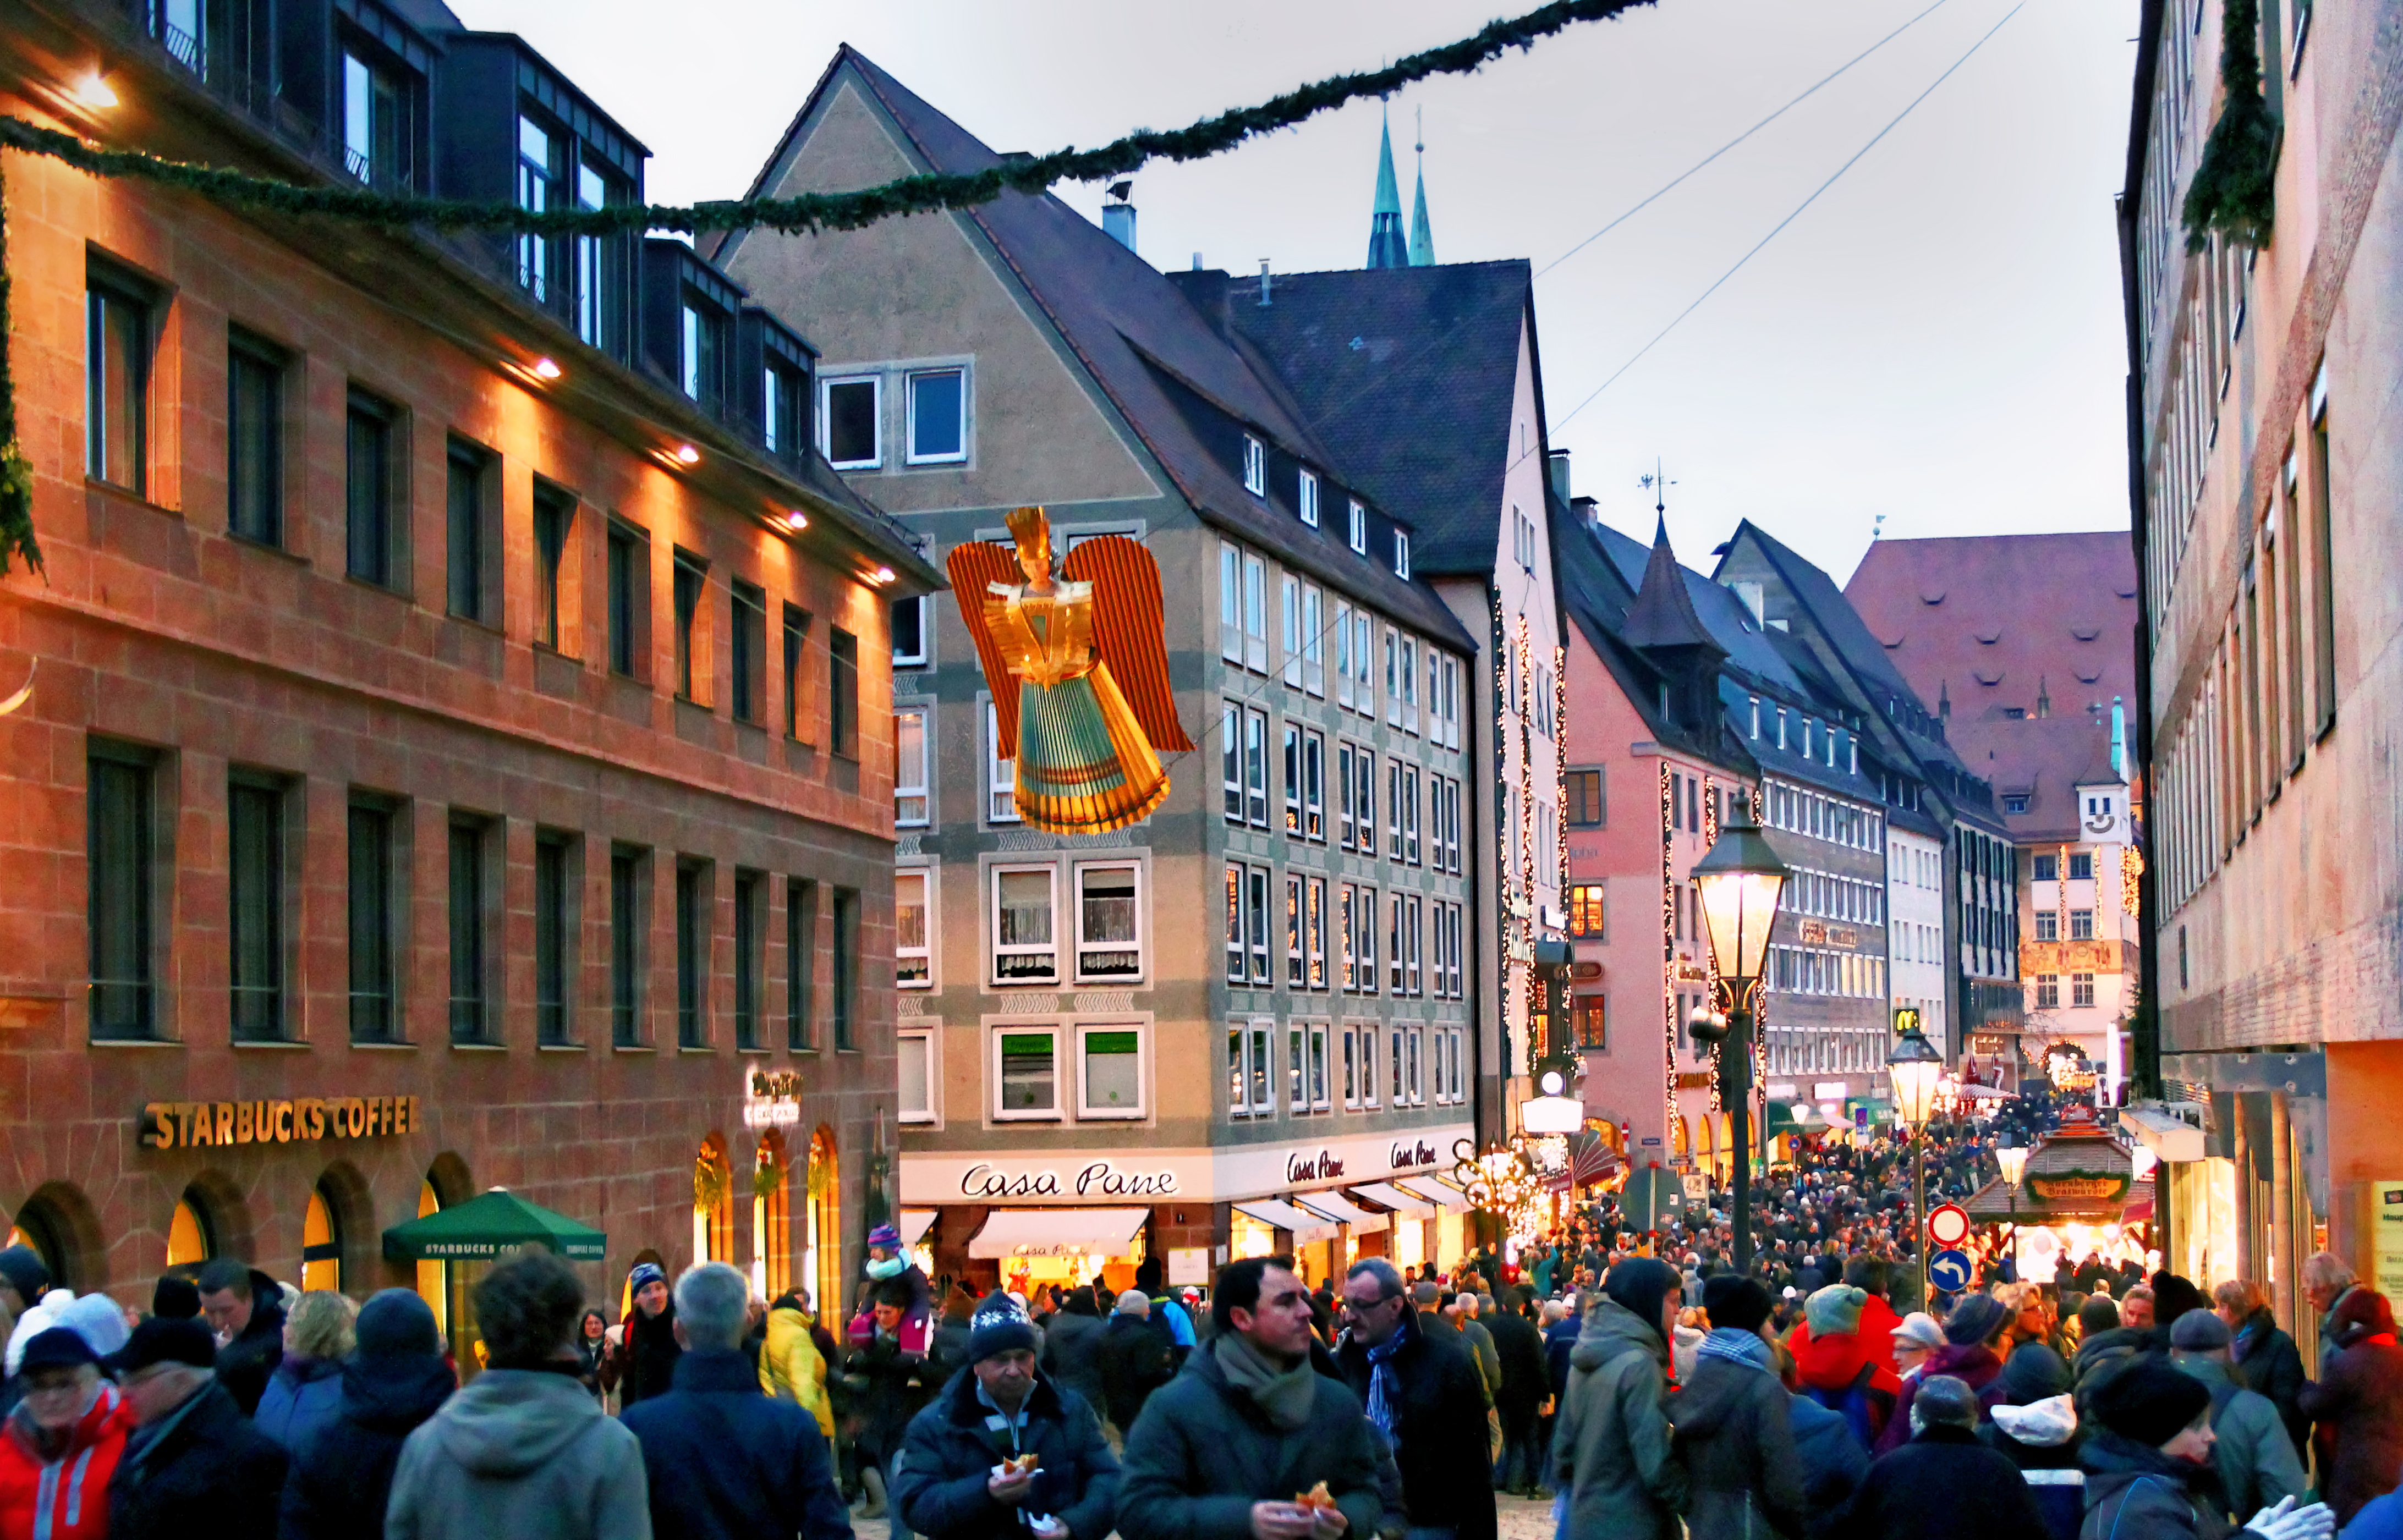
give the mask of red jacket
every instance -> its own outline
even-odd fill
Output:
[[[1894,1330],[1901,1325],[1901,1319],[1882,1296],[1870,1295],[1864,1305],[1857,1332],[1868,1353],[1891,1375],[1898,1375],[1898,1366],[1895,1356]]]
[[[109,1484],[134,1422],[115,1386],[104,1382],[93,1407],[71,1431],[63,1450],[56,1459],[45,1461],[35,1447],[29,1421],[22,1408],[7,1418],[5,1434],[0,1434],[0,1540],[31,1540],[38,1532],[58,1540],[102,1540],[107,1531]],[[45,1505],[49,1522],[41,1523]]]
[[[1865,1366],[1869,1367],[1868,1389],[1898,1397],[1902,1387],[1898,1375],[1877,1360],[1869,1349],[1870,1339],[1866,1328],[1858,1334],[1832,1334],[1824,1338],[1811,1338],[1806,1323],[1796,1325],[1788,1340],[1802,1384],[1816,1389],[1843,1392],[1854,1382]]]

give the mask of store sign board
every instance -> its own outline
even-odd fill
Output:
[[[1270,1144],[1227,1149],[1052,1151],[1035,1150],[904,1153],[900,1160],[901,1200],[908,1204],[1043,1204],[1181,1200],[1206,1203],[1270,1196],[1295,1188],[1365,1182],[1444,1170],[1452,1145],[1473,1131],[1465,1122],[1431,1129],[1292,1145]]]
[[[2396,1298],[2395,1289],[2403,1288],[2403,1179],[2380,1180],[2372,1184],[2372,1241],[2374,1271],[2379,1290]]]
[[[2029,1193],[2044,1203],[2091,1201],[2118,1202],[2125,1199],[2132,1181],[2130,1173],[2077,1170],[2042,1175],[2029,1175],[2023,1184]]]
[[[140,1114],[139,1144],[156,1149],[290,1143],[322,1139],[354,1139],[413,1133],[421,1129],[420,1099],[414,1095],[285,1099],[254,1102],[147,1103]]]
[[[744,1127],[756,1130],[797,1126],[801,1120],[800,1098],[802,1087],[800,1075],[791,1071],[771,1071],[754,1068],[744,1077],[743,1120]]]

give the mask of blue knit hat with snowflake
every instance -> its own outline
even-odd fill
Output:
[[[1006,1293],[996,1291],[979,1302],[970,1320],[969,1361],[974,1364],[1012,1350],[1037,1351],[1037,1339],[1034,1325],[1024,1310]]]

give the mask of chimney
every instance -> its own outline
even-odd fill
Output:
[[[1590,496],[1573,498],[1570,505],[1574,518],[1580,523],[1599,526],[1602,521],[1597,499]]]
[[[1270,308],[1271,304],[1271,258],[1259,258],[1259,296],[1258,304],[1260,308]]]
[[[1131,252],[1136,251],[1136,209],[1131,201],[1132,182],[1130,178],[1114,182],[1107,190],[1102,213],[1104,231]]]
[[[1222,338],[1228,336],[1229,324],[1229,310],[1231,281],[1229,272],[1216,269],[1197,269],[1188,271],[1171,271],[1162,275],[1184,295],[1215,334]]]
[[[1550,489],[1554,497],[1564,506],[1572,504],[1569,451],[1555,449],[1548,452],[1548,468]]]

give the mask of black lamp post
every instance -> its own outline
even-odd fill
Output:
[[[1920,1259],[1922,1307],[1925,1310],[1928,1297],[1928,1239],[1925,1229],[1924,1152],[1927,1124],[1933,1114],[1938,1080],[1944,1068],[1941,1056],[1919,1030],[1914,1020],[1899,1036],[1886,1061],[1897,1120],[1912,1130],[1915,1213],[1919,1226],[1914,1243]]]
[[[1750,1229],[1751,1098],[1753,1088],[1751,1047],[1758,992],[1771,933],[1788,871],[1766,840],[1739,793],[1719,827],[1715,841],[1690,873],[1699,891],[1711,952],[1729,1006],[1725,1017],[1704,1011],[1688,1025],[1700,1056],[1716,1047],[1720,1094],[1729,1106],[1734,1157],[1731,1194],[1734,1259],[1739,1276],[1749,1274],[1753,1250]]]

